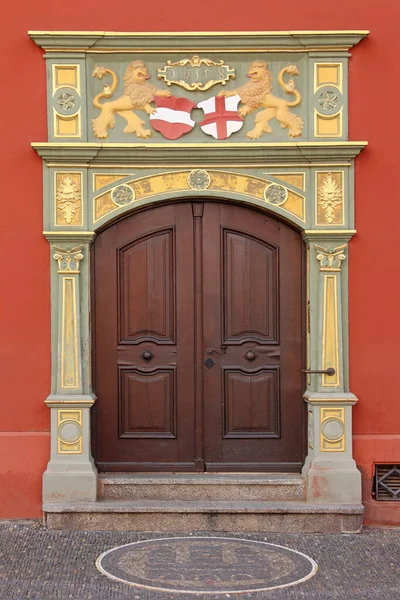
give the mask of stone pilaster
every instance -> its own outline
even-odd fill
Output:
[[[309,346],[307,370],[314,371],[307,376],[307,390],[303,397],[307,403],[308,423],[308,453],[303,472],[307,480],[307,500],[318,503],[361,503],[361,476],[352,457],[352,407],[358,400],[348,389],[348,372],[347,341],[348,337],[347,314],[347,273],[348,241],[350,236],[343,233],[324,235],[317,231],[303,234],[307,243],[308,269],[308,321],[307,326]]]
[[[52,306],[52,392],[45,402],[51,411],[51,452],[50,461],[43,477],[43,501],[95,501],[97,496],[97,471],[92,458],[90,448],[90,409],[96,398],[91,392],[90,369],[89,316],[89,252],[91,235],[79,237],[72,234],[67,243],[59,243],[59,236],[50,236],[51,248]]]

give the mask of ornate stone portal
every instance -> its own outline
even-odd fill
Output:
[[[290,223],[302,233],[307,249],[307,387],[304,398],[308,406],[308,454],[304,468],[309,503],[361,503],[360,475],[352,458],[351,410],[357,399],[349,390],[347,299],[348,242],[355,233],[353,191],[354,159],[367,143],[347,141],[347,66],[350,48],[366,36],[367,32],[288,32],[197,34],[126,34],[90,32],[30,32],[31,38],[46,51],[49,142],[32,144],[44,163],[44,234],[51,245],[52,343],[52,391],[46,402],[52,411],[51,459],[44,477],[44,501],[96,501],[97,473],[90,453],[90,408],[95,401],[91,385],[90,296],[90,245],[98,230],[112,220],[147,205],[185,198],[222,198],[256,207]]]

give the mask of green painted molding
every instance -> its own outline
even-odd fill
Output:
[[[366,30],[298,31],[234,32],[142,32],[136,33],[132,32],[80,31],[29,31],[28,34],[37,45],[46,50],[57,50],[65,52],[78,51],[88,52],[117,48],[122,50],[143,52],[152,51],[187,52],[194,48],[198,51],[226,50],[231,51],[253,51],[260,52],[285,48],[302,51],[327,49],[332,50],[340,50],[349,49],[358,43],[370,33]]]
[[[43,231],[43,236],[51,243],[72,245],[70,244],[79,244],[92,243],[95,237],[96,237],[96,233],[91,231],[79,231],[71,229],[68,231]]]
[[[327,244],[332,243],[337,244],[344,243],[348,243],[357,232],[355,229],[344,229],[330,230],[325,227],[320,227],[322,228],[311,230],[306,230],[302,232],[302,236],[305,242],[309,244],[312,243],[320,243]]]
[[[342,404],[353,405],[357,403],[358,399],[353,393],[349,392],[313,392],[307,391],[303,396],[305,401],[311,404],[323,404],[328,403],[338,405]]]
[[[31,144],[40,157],[49,162],[58,161],[66,163],[84,162],[87,166],[107,164],[126,164],[177,165],[221,165],[229,163],[230,166],[241,165],[253,166],[258,163],[279,163],[283,161],[307,166],[314,162],[349,161],[355,158],[369,143],[364,141],[340,141],[336,142],[306,142],[270,143],[204,143],[190,144],[184,143],[176,144],[126,143],[69,143],[35,142]]]

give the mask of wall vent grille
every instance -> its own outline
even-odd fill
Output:
[[[400,464],[392,465],[394,464],[377,464],[375,467],[374,490],[375,499],[379,501],[400,501]]]

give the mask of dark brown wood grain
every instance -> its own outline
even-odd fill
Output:
[[[95,457],[100,470],[133,471],[278,471],[298,471],[303,461],[302,352],[302,242],[299,234],[280,221],[257,211],[224,202],[172,203],[133,215],[112,225],[98,236],[94,246],[94,380],[97,397]],[[212,358],[215,364],[210,370],[203,365],[206,358]],[[146,350],[153,355],[149,361],[143,357]]]

